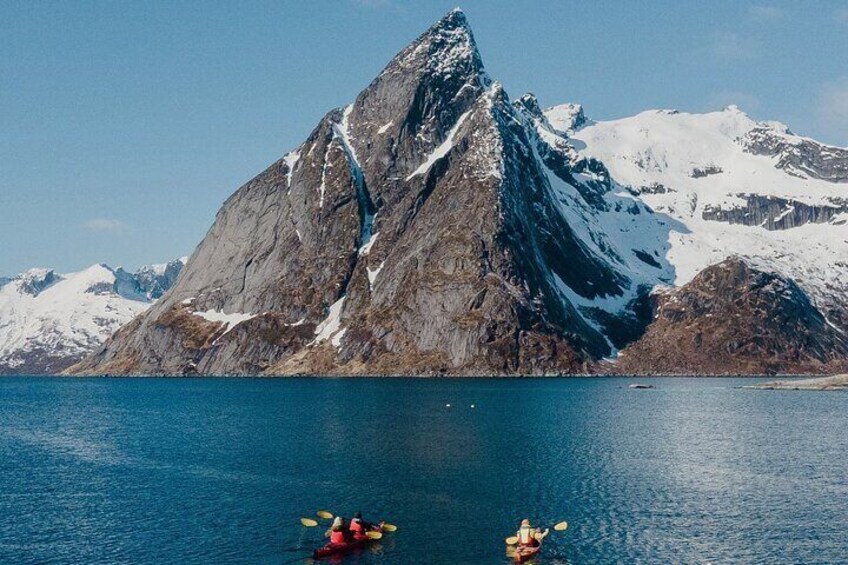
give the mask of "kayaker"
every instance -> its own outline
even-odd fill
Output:
[[[356,538],[361,538],[365,536],[367,531],[373,530],[373,524],[363,521],[361,512],[356,512],[350,522],[349,529],[352,535]]]
[[[538,528],[532,527],[529,519],[524,519],[521,523],[520,527],[517,533],[519,547],[536,547],[541,545],[541,540],[548,535],[549,531],[547,528],[544,532],[540,532]]]
[[[328,537],[331,544],[344,544],[348,542],[348,532],[345,524],[344,517],[336,516],[331,527],[324,535]]]

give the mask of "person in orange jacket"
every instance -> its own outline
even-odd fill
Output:
[[[349,529],[354,539],[362,539],[367,536],[367,532],[372,531],[380,531],[382,527],[382,521],[380,524],[376,524],[369,522],[363,520],[361,512],[356,512],[350,522]]]
[[[349,532],[345,524],[344,518],[337,516],[334,520],[332,526],[324,535],[328,537],[331,544],[343,544],[349,542]]]

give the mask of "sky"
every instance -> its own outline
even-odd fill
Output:
[[[190,254],[209,228],[220,205],[236,189],[303,140],[328,110],[350,103],[396,53],[457,4],[455,0],[347,0],[204,2],[0,1],[0,276],[39,266],[67,273],[97,263],[133,268]],[[801,2],[560,1],[466,0],[462,3],[489,75],[503,83],[512,98],[534,91],[543,106],[579,101],[591,119],[608,121],[658,107],[701,113],[736,103],[754,118],[781,121],[797,133],[839,146],[848,146],[848,0]]]

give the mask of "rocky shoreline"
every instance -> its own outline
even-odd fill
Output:
[[[750,389],[769,390],[848,390],[848,374],[842,374],[826,377],[822,377],[796,380],[782,381],[774,381],[745,386],[744,388]]]

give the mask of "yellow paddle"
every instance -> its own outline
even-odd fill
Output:
[[[558,523],[553,526],[554,531],[565,531],[568,527],[568,523],[565,521],[561,521],[563,522]]]
[[[568,528],[568,524],[565,520],[554,525],[553,528],[556,531],[564,531]],[[506,545],[514,545],[518,544],[519,540],[518,536],[510,536],[505,539]]]
[[[308,527],[314,527],[318,525],[318,522],[312,519],[305,518],[301,518],[300,521],[303,526]]]
[[[383,524],[382,529],[383,531],[388,532],[394,532],[398,529],[396,525],[385,523],[387,524]]]
[[[377,540],[381,539],[384,535],[380,532],[374,531],[369,531],[367,532],[366,533],[367,537],[372,540]]]

